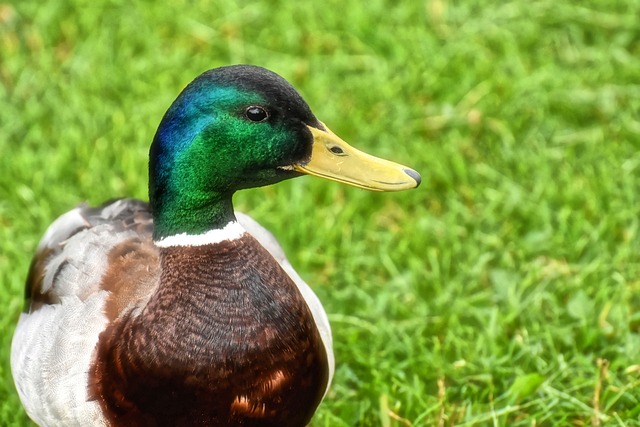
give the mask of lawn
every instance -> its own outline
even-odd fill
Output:
[[[516,0],[504,2],[429,0],[425,1],[227,2],[220,1],[124,2],[10,0],[0,5],[0,306],[0,426],[30,425],[16,395],[9,367],[10,341],[22,304],[22,289],[31,256],[49,222],[82,200],[95,204],[114,196],[146,197],[148,147],[161,116],[179,91],[200,72],[221,65],[245,62],[264,66],[284,76],[298,88],[319,118],[354,146],[421,171],[424,183],[416,190],[392,194],[372,193],[309,177],[236,194],[235,204],[275,233],[292,262],[321,298],[332,322],[337,368],[332,387],[311,426],[640,426],[640,24],[640,1],[594,1]]]

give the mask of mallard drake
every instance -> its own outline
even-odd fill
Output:
[[[209,70],[190,83],[170,106],[159,126],[150,149],[149,176],[149,203],[132,199],[113,200],[98,207],[79,206],[58,218],[46,231],[33,258],[26,285],[26,303],[12,341],[11,366],[17,390],[29,417],[42,426],[182,426],[186,425],[241,426],[302,426],[308,423],[328,389],[334,370],[331,333],[327,317],[316,295],[292,268],[274,237],[254,220],[233,210],[232,195],[237,190],[271,184],[307,173],[371,190],[392,191],[414,188],[420,184],[420,175],[412,169],[359,152],[339,138],[314,116],[306,102],[287,81],[274,73],[256,66],[238,65]]]

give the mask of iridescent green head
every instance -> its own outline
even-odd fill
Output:
[[[292,86],[278,75],[260,67],[238,65],[215,69],[205,72],[188,85],[169,108],[158,128],[150,152],[150,175],[149,196],[155,220],[155,239],[179,233],[197,234],[223,226],[234,219],[231,199],[234,192],[240,189],[267,185],[305,173],[313,174],[374,190],[395,190],[417,187],[420,176],[413,170],[357,152],[337,137],[314,116],[307,104]],[[349,173],[349,163],[353,163],[353,173]]]

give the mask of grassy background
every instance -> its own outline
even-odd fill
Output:
[[[375,194],[308,177],[236,195],[236,205],[275,232],[295,265],[319,295],[332,320],[338,368],[332,388],[312,426],[494,425],[499,426],[640,425],[640,238],[639,234],[640,156],[640,1],[597,1],[515,0],[506,2],[428,0],[424,1],[311,2],[177,1],[163,2],[11,0],[0,4],[0,303],[0,425],[27,425],[9,373],[9,343],[21,305],[22,285],[34,246],[52,219],[84,199],[95,204],[114,196],[146,197],[147,149],[160,118],[181,88],[204,69],[239,62],[259,64],[282,74],[301,91],[320,119],[353,145],[412,166],[423,174],[424,184],[416,191],[394,194]]]

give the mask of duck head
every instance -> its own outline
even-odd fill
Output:
[[[234,192],[241,189],[266,185],[305,174],[309,174],[375,191],[395,191],[414,188],[420,184],[420,174],[404,166],[371,156],[355,149],[338,137],[316,118],[307,104],[295,89],[283,78],[261,67],[245,65],[236,65],[209,70],[198,77],[185,88],[168,110],[160,123],[150,150],[149,197],[156,224],[154,239],[178,233],[198,234],[214,228],[220,228],[234,219],[231,199]]]

